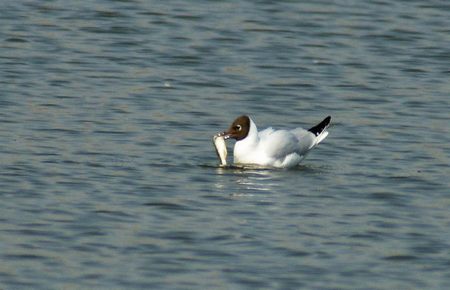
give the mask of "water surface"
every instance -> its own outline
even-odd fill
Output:
[[[400,1],[316,1],[307,4],[294,1],[170,1],[57,1],[6,1],[0,19],[0,140],[0,261],[0,289],[421,289],[448,289],[450,285],[449,143],[450,6],[444,2]],[[270,126],[277,128],[310,127],[329,115],[334,118],[329,137],[298,167],[292,170],[271,170],[220,168],[211,141],[212,135],[225,129],[236,116],[249,113],[261,129]]]

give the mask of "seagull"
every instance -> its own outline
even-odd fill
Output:
[[[307,130],[301,128],[297,128],[289,130],[276,130],[270,127],[259,132],[253,120],[248,115],[242,115],[235,119],[227,131],[218,134],[226,139],[232,138],[236,140],[233,151],[234,163],[240,165],[254,165],[266,167],[287,168],[293,167],[299,164],[312,149],[327,137],[328,133],[327,129],[331,120],[330,116],[327,117],[318,124]]]

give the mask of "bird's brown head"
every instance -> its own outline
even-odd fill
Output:
[[[243,139],[246,138],[249,132],[250,128],[250,119],[247,115],[242,115],[234,120],[228,130],[220,134],[226,139],[231,138],[232,138],[238,141]]]

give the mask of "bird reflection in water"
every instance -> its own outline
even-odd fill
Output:
[[[239,167],[237,166],[229,167],[218,167],[216,171],[218,175],[226,178],[220,178],[215,187],[231,191],[230,196],[234,197],[247,196],[253,196],[259,193],[267,193],[276,191],[279,184],[276,180],[279,174],[278,170],[274,170],[266,168],[251,166]]]

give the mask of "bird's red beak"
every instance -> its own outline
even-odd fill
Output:
[[[229,132],[225,131],[223,132],[222,132],[218,134],[217,135],[217,136],[222,137],[224,137],[225,140],[230,138],[231,136]]]

